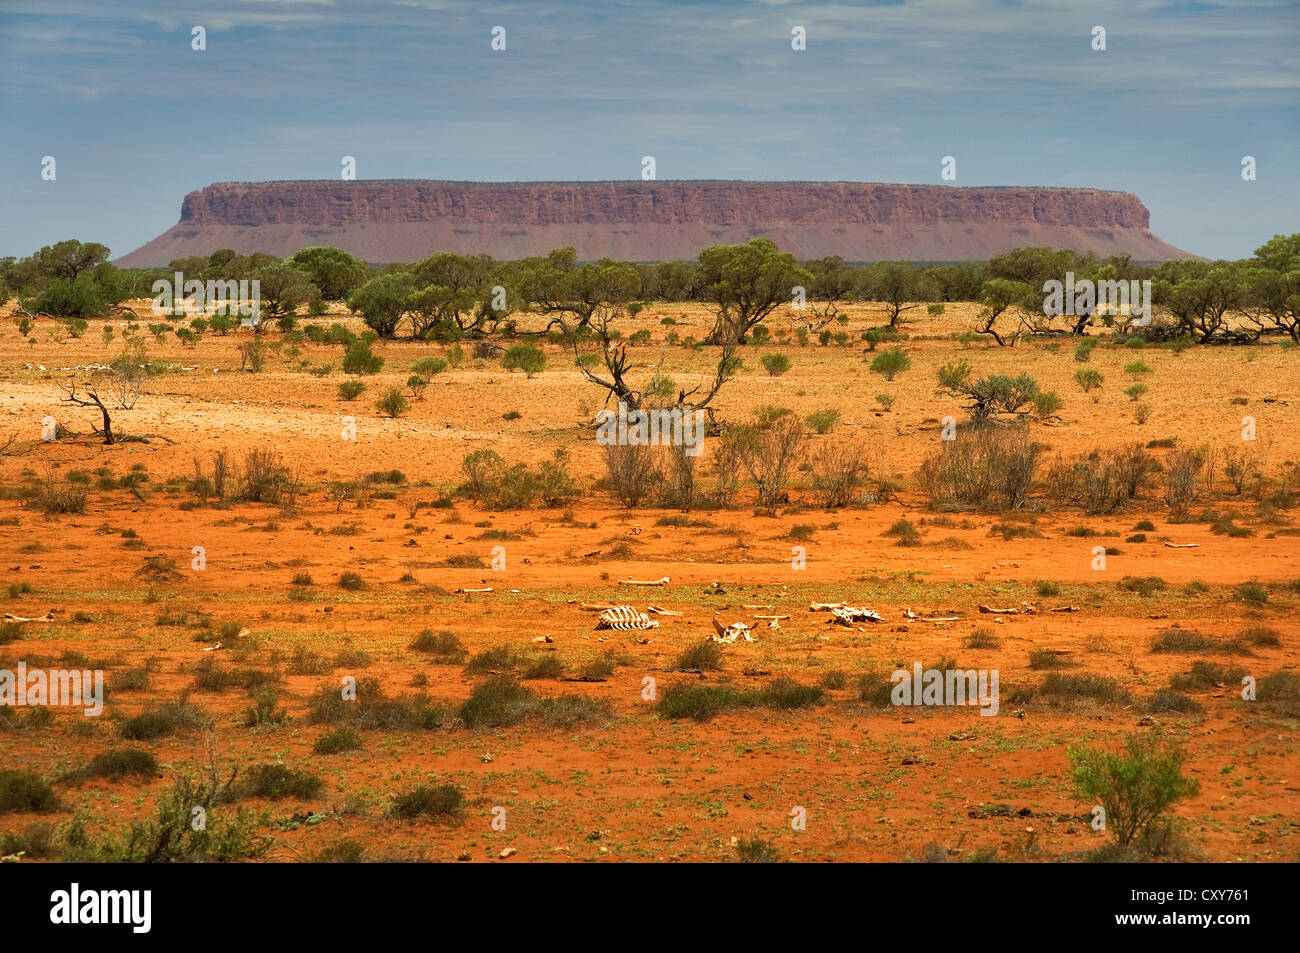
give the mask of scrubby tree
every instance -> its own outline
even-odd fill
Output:
[[[1256,250],[1249,274],[1249,303],[1247,311],[1252,321],[1261,333],[1273,331],[1287,334],[1295,342],[1300,344],[1300,232],[1287,236],[1277,235]]]
[[[708,340],[714,344],[741,343],[747,333],[771,314],[781,302],[791,300],[796,286],[807,288],[814,278],[811,272],[799,266],[793,255],[781,252],[770,239],[752,239],[742,245],[715,245],[701,251],[699,258],[701,278],[707,296],[715,307],[715,323]]]
[[[813,333],[819,332],[840,315],[840,302],[855,298],[860,289],[859,275],[855,269],[846,265],[839,255],[807,261],[804,266],[814,277],[811,286],[806,289],[806,301],[803,308],[795,313],[806,331]]]
[[[41,276],[65,281],[69,283],[75,282],[79,275],[107,261],[110,251],[108,247],[99,243],[86,243],[76,240],[66,240],[42,248],[32,256],[33,262]]]
[[[375,277],[354,291],[348,299],[348,305],[353,311],[361,313],[366,324],[383,338],[392,338],[406,312],[409,298],[414,289],[414,282],[411,275],[404,271],[393,271]]]
[[[284,262],[302,270],[319,290],[321,297],[327,300],[342,300],[365,282],[367,270],[365,264],[342,249],[329,246],[314,246],[300,250]]]
[[[547,331],[557,328],[570,337],[587,328],[599,318],[609,321],[623,312],[641,293],[641,276],[634,266],[606,258],[594,263],[576,266],[572,247],[553,252],[548,258],[531,260],[521,270],[517,279],[520,293],[533,311],[548,318]]]
[[[921,307],[921,300],[936,296],[937,292],[926,280],[924,274],[913,267],[910,262],[878,262],[867,271],[864,278],[864,295],[871,300],[883,303],[888,311],[890,328],[898,328],[902,312]]]
[[[981,290],[982,310],[977,319],[976,332],[991,335],[1000,346],[1016,346],[1028,328],[1027,317],[1035,312],[1035,293],[1032,287],[1021,282],[1000,278],[996,278],[985,283]],[[1010,334],[996,329],[996,323],[1003,314],[1012,314],[1018,323]]]
[[[1230,342],[1250,339],[1249,335],[1236,334],[1230,329],[1227,316],[1247,303],[1250,287],[1248,269],[1243,263],[1220,261],[1212,262],[1196,259],[1187,259],[1166,262],[1157,270],[1153,285],[1153,296],[1175,319],[1179,331],[1193,336],[1203,343],[1219,340]]]
[[[320,295],[320,291],[305,271],[291,265],[277,263],[260,268],[255,276],[259,283],[259,308],[260,320],[257,326],[259,331],[268,326],[269,322],[292,315],[298,308]]]
[[[415,288],[407,302],[414,337],[448,341],[472,332],[489,332],[511,311],[510,300],[518,295],[510,295],[497,263],[487,255],[471,256],[440,252],[415,264],[410,270]],[[492,289],[499,285],[505,293],[501,308]]]
[[[1006,375],[991,375],[972,381],[972,367],[965,360],[945,364],[937,370],[938,390],[942,393],[967,399],[972,421],[980,424],[1002,414],[1015,414],[1033,404],[1040,389],[1033,378],[1024,373],[1014,377]]]

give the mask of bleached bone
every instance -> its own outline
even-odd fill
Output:
[[[1033,614],[1037,612],[1036,608],[1032,603],[1022,603],[1020,607],[998,608],[979,604],[978,609],[980,613],[1005,615],[1010,614]]]
[[[1199,544],[1192,543],[1184,544],[1178,544],[1167,542],[1163,544],[1169,548],[1198,548]]]
[[[666,576],[658,580],[623,580],[619,581],[619,585],[654,586],[662,586],[666,585],[670,582],[670,578]]]
[[[912,609],[908,608],[903,611],[904,617],[911,621],[932,622],[941,622],[958,621],[960,616],[930,617],[924,617],[917,615]]]
[[[683,614],[678,611],[668,610],[656,605],[647,605],[647,612],[667,616],[679,616]]]
[[[486,588],[459,588],[454,591],[458,594],[487,593],[494,591],[491,587]]]
[[[840,602],[838,603],[810,603],[810,611],[826,611],[845,607],[845,603]]]
[[[54,621],[54,615],[57,610],[51,608],[45,615],[38,617],[22,617],[8,613],[3,614],[6,621],[22,623],[31,622],[49,622]]]

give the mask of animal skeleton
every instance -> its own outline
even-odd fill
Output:
[[[727,644],[731,644],[740,639],[750,642],[757,641],[751,636],[752,627],[743,622],[737,622],[725,627],[715,618],[711,621],[717,634],[709,637],[711,641]]]
[[[844,607],[831,609],[832,618],[828,620],[828,624],[850,627],[856,622],[870,622],[877,623],[885,621],[878,613],[865,607],[854,607],[846,606]]]
[[[618,584],[623,585],[650,586],[662,586],[666,585],[670,582],[670,578],[666,576],[656,580],[621,580]]]
[[[601,612],[595,629],[612,629],[621,631],[650,629],[658,627],[659,623],[633,607],[624,605],[611,608]]]

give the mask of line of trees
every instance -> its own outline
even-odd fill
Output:
[[[850,301],[882,303],[889,327],[896,330],[912,312],[930,302],[975,301],[984,305],[974,330],[1010,346],[1027,334],[1084,334],[1093,316],[1045,316],[1043,283],[1073,273],[1076,281],[1150,281],[1161,320],[1140,332],[1151,338],[1185,336],[1199,343],[1246,343],[1282,333],[1300,344],[1300,233],[1271,238],[1249,259],[1237,261],[1173,260],[1158,266],[1136,265],[1125,255],[1102,258],[1065,249],[1020,248],[978,264],[916,265],[906,261],[851,265],[836,256],[801,262],[766,239],[705,248],[695,262],[629,263],[608,259],[580,263],[572,247],[517,261],[497,261],[488,256],[439,252],[417,262],[372,266],[335,247],[309,247],[284,260],[265,254],[240,255],[231,250],[172,261],[166,269],[119,269],[109,263],[107,246],[71,240],[44,247],[26,259],[0,258],[0,299],[16,296],[27,313],[79,319],[106,315],[126,299],[152,296],[153,283],[182,271],[186,280],[259,280],[262,316],[291,326],[296,311],[323,314],[325,301],[346,301],[380,337],[408,336],[442,342],[489,335],[503,326],[512,331],[521,314],[541,315],[546,321],[540,333],[590,334],[636,305],[651,301],[698,301],[710,304],[716,317],[707,343],[730,346],[747,340],[779,306],[790,304],[811,333],[827,327]],[[1099,314],[1097,319],[1128,331],[1119,315]]]

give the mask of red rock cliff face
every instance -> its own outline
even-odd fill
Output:
[[[1149,212],[1133,194],[1084,189],[944,187],[862,183],[664,182],[476,183],[398,180],[341,182],[321,181],[215,184],[185,197],[179,225],[121,260],[124,265],[161,265],[172,259],[228,247],[244,253],[263,251],[285,257],[305,245],[333,244],[374,262],[414,260],[441,249],[513,259],[572,244],[584,260],[608,256],[629,260],[693,259],[706,245],[765,236],[802,259],[836,254],[850,261],[889,259],[944,261],[984,258],[1022,245],[1049,245],[1107,254],[1125,251],[1138,260],[1151,261],[1186,255],[1149,232]]]

